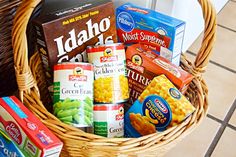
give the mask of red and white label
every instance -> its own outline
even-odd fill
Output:
[[[144,67],[138,65],[134,63],[129,60],[127,60],[127,67],[129,67],[129,68],[137,71],[141,73],[144,73],[144,69],[145,71]]]
[[[163,103],[157,99],[155,99],[155,104],[159,107],[157,108],[161,109],[162,112],[166,114],[167,112],[168,114],[168,109],[164,106],[166,105],[161,104]]]
[[[137,12],[144,14],[148,14],[149,12],[145,10],[137,8],[132,7],[128,7],[127,10],[129,10]]]
[[[12,122],[6,122],[9,123],[5,126],[6,130],[6,131],[13,140],[19,145],[22,143],[22,137],[19,127],[15,123],[11,121]]]
[[[156,46],[155,45],[160,49],[160,46],[167,48],[169,48],[171,40],[172,39],[167,36],[161,35],[158,33],[148,31],[144,30],[134,29],[133,31],[129,32],[125,32],[120,29],[119,28],[117,32],[120,39],[121,41],[125,43],[135,43],[140,42],[152,45],[152,46]]]
[[[100,125],[103,126],[105,125],[106,126],[104,130],[107,134],[107,137],[122,137],[124,134],[124,104],[97,104],[99,105],[94,105],[94,122],[98,124],[101,123]],[[99,132],[100,130],[95,130],[95,132],[97,131]],[[96,129],[96,127],[94,128]],[[107,124],[104,124],[105,123]]]
[[[87,76],[85,75],[69,75],[69,81],[87,81]]]
[[[107,62],[111,62],[118,61],[118,56],[116,55],[114,56],[104,56],[100,57],[100,62],[102,63]]]

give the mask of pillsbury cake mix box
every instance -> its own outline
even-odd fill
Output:
[[[127,3],[117,8],[116,13],[116,20],[118,39],[126,44],[140,43],[145,44],[147,48],[154,50],[158,54],[167,59],[177,66],[179,65],[185,28],[185,22],[177,19],[157,12],[152,10],[139,7],[134,5],[130,3]]]

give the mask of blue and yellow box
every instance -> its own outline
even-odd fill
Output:
[[[188,101],[186,97],[182,95],[174,85],[167,79],[165,75],[162,75],[155,77],[131,107],[125,115],[125,136],[130,137],[138,137],[165,130],[170,127],[177,125],[187,118],[191,114],[195,111],[195,107]]]

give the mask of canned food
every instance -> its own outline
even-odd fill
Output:
[[[118,43],[114,44],[94,46],[87,47],[88,58],[89,62],[93,64],[94,66],[94,78],[95,76],[94,85],[94,102],[99,103],[113,103],[126,102],[129,97],[128,85],[128,81],[126,73],[126,59],[124,45],[121,43]]]
[[[93,80],[94,82],[93,66],[88,63],[63,63],[54,66],[54,90],[53,99],[54,103],[53,107],[54,111],[53,112],[61,121],[65,123],[70,124],[76,127],[92,127],[93,123]]]
[[[124,135],[124,104],[107,104],[99,105],[95,104],[94,107],[94,134],[95,134],[106,137],[123,137]]]

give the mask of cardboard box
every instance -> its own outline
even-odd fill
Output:
[[[71,1],[63,0],[44,1],[46,2],[43,6],[41,15],[33,21],[37,36],[37,44],[38,50],[41,54],[42,59],[44,67],[45,68],[49,84],[50,86],[52,83],[53,66],[58,63],[65,62],[87,62],[87,55],[85,50],[88,45],[104,45],[102,44],[117,42],[117,37],[115,23],[115,18],[113,2],[110,0],[102,0],[98,1],[92,0],[69,0]]]
[[[191,114],[195,111],[195,107],[190,103],[186,97],[179,92],[173,84],[169,81],[165,75],[162,75],[155,77],[131,107],[125,115],[125,137],[138,137],[154,133],[163,131],[171,127],[175,126],[179,124],[183,121]]]
[[[117,8],[116,13],[116,17],[117,32],[119,40],[127,44],[140,43],[145,44],[149,48],[153,50],[158,54],[167,59],[179,67],[179,62],[175,62],[180,60],[175,57],[180,57],[185,29],[185,22],[177,19],[157,12],[150,9],[142,8],[134,5],[130,3],[127,3]]]
[[[193,76],[179,67],[171,63],[166,59],[158,55],[150,49],[146,49],[146,47],[140,44],[135,44],[130,46],[129,46],[126,51],[127,73],[129,85],[130,92],[130,96],[129,103],[133,105],[134,102],[143,91],[148,85],[154,77],[159,76],[157,75],[165,74],[178,89],[182,91],[185,91],[192,80]]]
[[[28,157],[59,157],[63,144],[46,126],[42,124],[42,122],[29,111],[14,95],[10,97],[6,97],[0,98],[0,128],[4,130],[9,136],[17,145],[24,155]]]
[[[11,140],[9,136],[1,129],[0,130],[0,156],[2,157],[6,156],[7,157],[25,157],[13,141],[14,140]]]

